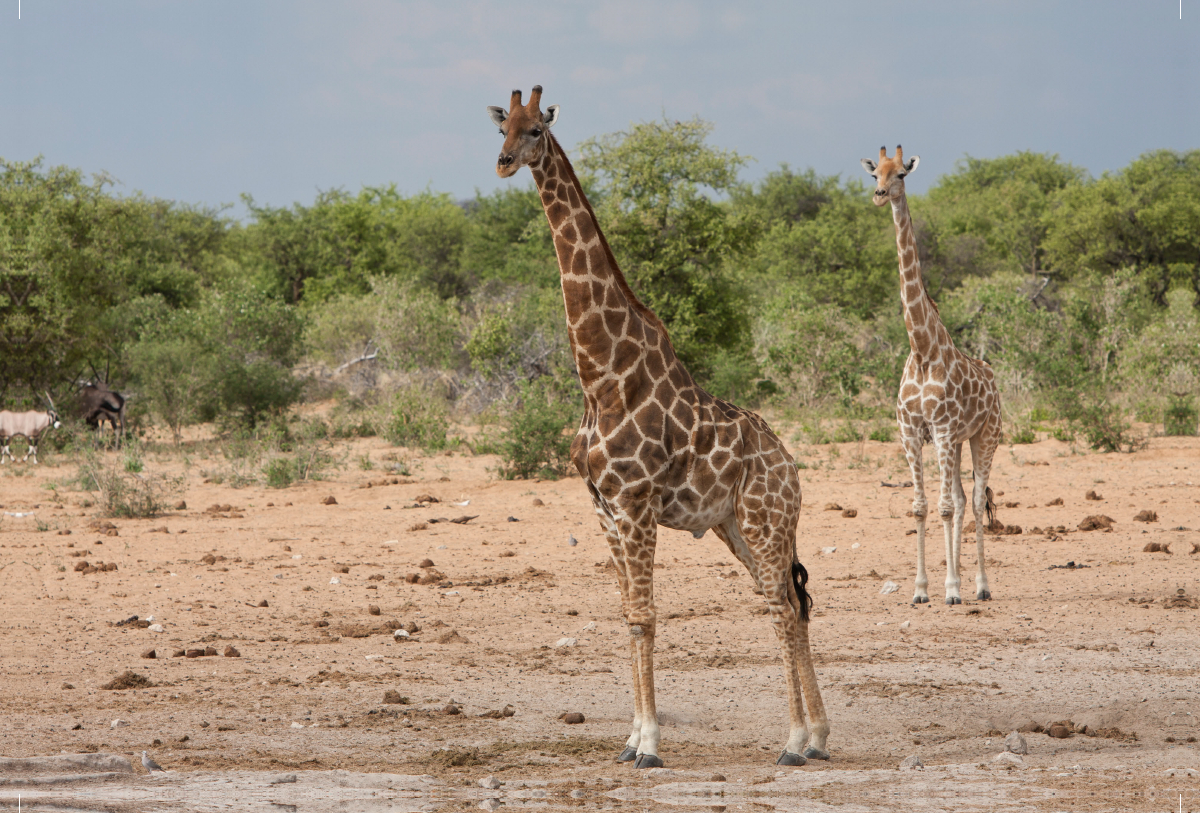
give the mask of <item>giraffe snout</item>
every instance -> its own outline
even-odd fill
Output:
[[[501,153],[496,164],[501,167],[508,167],[514,162],[514,155]]]

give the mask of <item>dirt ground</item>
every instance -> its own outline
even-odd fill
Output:
[[[941,523],[929,522],[930,605],[912,606],[915,553],[910,488],[888,487],[909,479],[897,444],[793,445],[805,493],[798,544],[815,600],[812,640],[831,725],[831,761],[780,772],[773,763],[788,735],[778,644],[748,577],[717,538],[660,529],[655,582],[659,619],[656,677],[666,771],[640,777],[614,761],[632,720],[627,636],[605,544],[581,481],[502,481],[495,478],[496,459],[458,453],[410,458],[411,477],[387,473],[394,450],[378,439],[347,442],[351,464],[324,480],[278,490],[201,482],[222,457],[212,446],[197,450],[147,455],[147,470],[187,473],[186,507],[152,520],[111,520],[116,530],[97,530],[94,495],[69,489],[77,463],[46,453],[40,466],[4,465],[0,486],[0,757],[97,751],[151,755],[174,772],[346,771],[428,775],[455,785],[493,774],[504,783],[541,778],[575,787],[646,787],[719,774],[731,783],[793,782],[793,793],[829,793],[831,777],[881,799],[916,773],[895,770],[912,753],[922,759],[930,809],[977,809],[952,802],[966,771],[1018,791],[1015,806],[984,803],[979,809],[1200,810],[1200,609],[1200,487],[1200,439],[1156,438],[1135,454],[1094,454],[1051,440],[1000,449],[992,478],[1002,522],[1023,532],[986,537],[992,601],[975,601],[973,533],[963,550],[963,606],[944,606]],[[1029,731],[1023,764],[994,763],[1009,730],[1070,720],[1067,739]],[[233,646],[239,656],[173,657],[177,651]],[[142,688],[100,688],[128,670],[147,679]],[[1089,514],[1112,517],[1112,530],[1076,530]],[[119,623],[135,615],[163,628]],[[1133,521],[1142,509],[1157,513],[1156,522]],[[1143,551],[1150,542],[1169,545],[1169,553]],[[582,724],[559,719],[569,711],[583,714]],[[851,519],[826,503],[858,510]]]

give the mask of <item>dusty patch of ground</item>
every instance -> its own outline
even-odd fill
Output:
[[[117,532],[100,525],[84,494],[65,487],[76,466],[48,455],[40,467],[5,466],[0,482],[0,675],[0,750],[5,757],[101,750],[132,754],[145,749],[174,771],[331,769],[431,775],[453,782],[483,776],[644,782],[613,761],[631,719],[627,636],[605,547],[581,481],[503,482],[490,475],[495,459],[454,454],[421,459],[406,483],[349,467],[328,481],[278,490],[218,486],[190,470],[186,508],[152,520],[111,520]],[[797,447],[805,498],[798,543],[816,601],[812,638],[831,724],[832,763],[799,769],[887,777],[908,754],[919,754],[932,780],[941,765],[1013,773],[990,762],[1013,727],[1070,720],[1080,732],[1062,740],[1027,732],[1031,752],[1014,772],[1041,787],[1076,782],[1074,809],[1111,810],[1114,789],[1158,794],[1128,797],[1120,809],[1160,810],[1175,784],[1196,809],[1197,778],[1164,777],[1166,769],[1199,769],[1200,555],[1188,554],[1200,540],[1200,441],[1157,438],[1133,455],[1076,454],[1057,440],[1000,449],[993,477],[1002,522],[1024,532],[988,537],[986,554],[993,601],[974,601],[975,544],[964,545],[963,606],[941,605],[944,570],[939,522],[929,522],[930,606],[911,606],[915,559],[910,489],[881,486],[908,479],[895,444]],[[774,760],[786,738],[786,705],[778,647],[748,577],[717,539],[661,530],[655,584],[660,616],[657,682],[667,768],[724,774],[733,782],[775,778]],[[381,460],[389,450],[374,440],[354,442],[350,459]],[[130,670],[154,685],[121,691],[99,688]],[[1112,516],[1113,530],[1076,531],[1086,516]],[[241,656],[171,657],[178,649],[223,652],[232,645]],[[183,473],[181,456],[168,455],[147,467]],[[114,563],[117,570],[75,570],[80,561]],[[817,508],[827,502],[858,511],[855,518]],[[1144,552],[1148,542],[1170,543],[1171,553]],[[584,724],[566,724],[563,712],[582,712]],[[135,615],[164,629],[120,623]],[[1158,521],[1134,522],[1140,511],[1154,511]],[[899,592],[880,594],[887,579],[901,584]],[[1029,809],[1056,809],[1040,796]]]

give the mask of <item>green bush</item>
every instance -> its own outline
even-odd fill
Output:
[[[421,449],[427,452],[441,451],[452,444],[448,437],[449,421],[445,401],[426,390],[416,387],[409,387],[395,395],[391,416],[385,433],[388,440],[394,445]]]
[[[1030,444],[1035,443],[1037,439],[1036,434],[1031,425],[1027,424],[1019,424],[1012,429],[1009,435],[1009,443],[1014,444]]]
[[[888,443],[892,442],[895,436],[896,427],[889,425],[882,425],[872,430],[869,435],[869,440]]]
[[[1131,426],[1124,418],[1121,411],[1117,406],[1104,402],[1079,407],[1076,414],[1072,417],[1072,425],[1078,430],[1093,449],[1109,452],[1133,451],[1140,445],[1139,440],[1130,433]]]
[[[503,461],[499,474],[506,479],[529,478],[535,476],[554,479],[567,473],[570,466],[570,448],[572,436],[564,433],[578,418],[577,407],[553,398],[548,382],[539,379],[521,386],[516,408],[509,414],[506,427],[499,443],[499,452]]]
[[[175,477],[126,472],[123,465],[108,465],[94,452],[89,452],[80,467],[78,481],[85,490],[100,492],[99,503],[105,515],[112,517],[139,518],[153,518],[167,511],[171,499],[182,494],[186,488],[186,480],[183,476]]]
[[[1200,415],[1191,396],[1172,394],[1169,398],[1169,402],[1164,414],[1164,434],[1170,436],[1197,436],[1197,425]]]

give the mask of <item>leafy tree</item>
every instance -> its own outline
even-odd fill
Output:
[[[755,235],[754,223],[734,215],[730,208],[711,199],[704,189],[726,194],[736,187],[738,171],[748,160],[736,153],[712,147],[704,143],[713,126],[698,119],[683,122],[660,121],[637,124],[628,130],[587,140],[580,147],[579,167],[593,179],[598,195],[597,216],[624,274],[639,297],[666,325],[677,353],[692,372],[702,379],[708,375],[711,353],[720,348],[743,351],[749,347],[749,323],[744,293],[728,264],[748,251]]]

